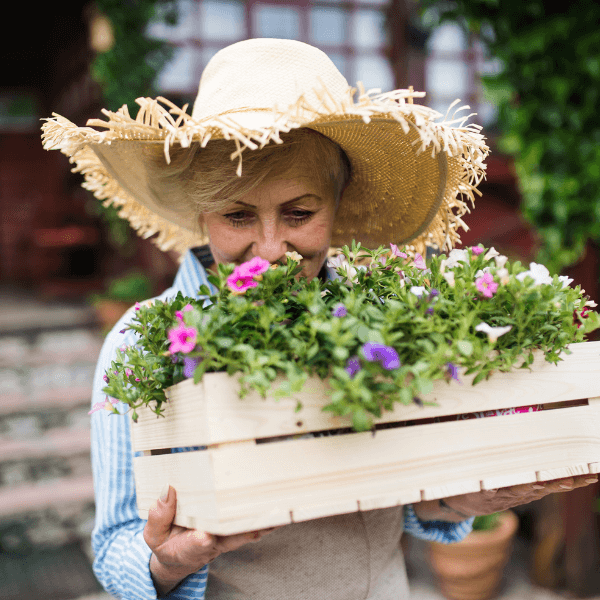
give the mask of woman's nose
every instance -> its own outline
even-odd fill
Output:
[[[277,231],[267,231],[262,232],[252,246],[252,251],[254,256],[258,256],[272,263],[283,260],[288,249],[288,245],[283,236]]]

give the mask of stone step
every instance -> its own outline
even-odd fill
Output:
[[[93,501],[94,497],[93,479],[91,474],[37,483],[24,483],[19,485],[0,488],[0,519],[1,519],[31,511],[46,509],[56,505],[88,502]]]
[[[17,392],[0,395],[0,416],[18,413],[30,413],[43,411],[47,409],[54,408],[65,410],[71,409],[80,406],[91,406],[92,389],[91,386],[78,386],[78,387],[63,389],[49,389],[41,392],[33,396]]]
[[[20,439],[0,438],[0,462],[40,458],[46,458],[50,456],[60,456],[69,457],[78,454],[89,453],[90,447],[90,430],[86,428],[73,429],[65,427],[51,429],[43,435],[32,439]]]

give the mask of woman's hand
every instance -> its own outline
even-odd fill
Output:
[[[413,505],[416,514],[422,521],[440,520],[452,522],[459,522],[473,516],[483,515],[501,511],[537,500],[551,493],[570,491],[579,487],[584,487],[599,480],[597,475],[584,475],[548,481],[524,484],[492,490],[454,496],[440,500],[424,501]]]
[[[176,490],[170,486],[166,496],[158,500],[155,506],[150,509],[148,520],[143,533],[144,539],[153,552],[150,561],[150,569],[152,578],[159,596],[165,595],[177,586],[184,578],[198,570],[222,553],[234,550],[248,543],[257,541],[276,528],[272,528],[229,536],[216,536],[208,533],[173,525],[176,511]]]

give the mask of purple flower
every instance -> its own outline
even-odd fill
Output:
[[[357,372],[361,370],[360,362],[358,356],[355,356],[348,359],[345,369],[352,379],[355,376]]]
[[[460,384],[460,380],[458,376],[458,367],[454,364],[450,362],[446,364],[446,372],[449,377],[459,382]]]
[[[400,361],[397,353],[395,349],[389,346],[373,342],[368,342],[364,344],[362,349],[364,357],[371,362],[379,362],[387,370],[392,370],[400,366]]]
[[[432,288],[429,294],[429,298],[432,299],[438,296],[439,296],[439,291],[437,290],[438,289]]]
[[[485,251],[485,248],[483,248],[480,246],[475,246],[471,247],[472,254],[477,256]]]
[[[334,309],[332,314],[336,317],[345,317],[347,314],[347,310],[344,304],[340,303]]]
[[[186,378],[190,378],[193,377],[194,372],[196,368],[201,361],[201,358],[196,358],[184,357],[184,366],[183,373]]]
[[[103,380],[107,383],[109,383],[109,379],[107,375],[105,374],[104,373]]]

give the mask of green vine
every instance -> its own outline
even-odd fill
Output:
[[[499,106],[500,150],[514,156],[523,202],[523,214],[539,232],[542,244],[537,259],[555,273],[582,258],[588,240],[600,243],[600,122],[597,112],[600,96],[600,5],[594,0],[581,0],[576,3],[553,3],[537,0],[514,2],[507,0],[421,0],[422,15],[430,19],[434,15],[438,23],[453,21],[480,35],[492,55],[503,62],[501,73],[483,78],[486,94]]]
[[[114,42],[111,48],[97,54],[91,66],[92,77],[99,83],[102,91],[105,107],[113,111],[126,104],[132,116],[137,113],[136,97],[155,97],[154,83],[157,75],[172,55],[172,49],[167,42],[149,37],[145,33],[151,22],[163,21],[169,24],[175,24],[177,17],[175,0],[133,0],[125,3],[120,0],[96,0],[96,8],[111,24]],[[98,212],[107,225],[111,243],[124,257],[130,257],[134,251],[131,230],[128,222],[120,217],[116,207],[99,205]]]

